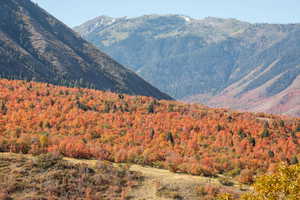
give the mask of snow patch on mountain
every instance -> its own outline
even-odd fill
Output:
[[[182,18],[187,22],[190,23],[191,22],[191,18],[190,18],[186,16],[179,16]]]

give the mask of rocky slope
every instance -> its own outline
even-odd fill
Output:
[[[32,2],[27,0],[1,0],[0,5],[0,69],[2,78],[27,79],[71,86],[90,87],[103,90],[107,90],[135,95],[139,95],[152,96],[161,99],[170,99],[170,97],[153,87],[133,72],[125,68],[100,51],[91,44],[87,42],[69,28]]]
[[[300,24],[252,24],[232,19],[207,18],[203,19],[194,19],[186,16],[174,15],[149,15],[135,18],[113,18],[102,16],[87,22],[80,26],[75,28],[81,35],[124,65],[129,66],[148,81],[163,91],[179,99],[204,103],[213,106],[231,107],[237,109],[299,115],[299,109],[300,103],[299,96],[300,60],[299,46],[300,38]]]

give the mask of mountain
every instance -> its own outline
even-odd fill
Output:
[[[35,4],[27,0],[1,0],[0,5],[0,69],[2,78],[27,79],[65,85],[72,86],[91,87],[96,89],[105,90],[136,95],[152,96],[161,99],[170,99],[170,97],[152,86],[138,76],[132,71],[125,68],[82,38],[72,30]]]
[[[132,18],[114,18],[103,16],[93,19],[73,29],[78,33],[124,65],[129,67],[155,86],[174,97],[183,100],[204,103],[211,106],[224,107],[261,112],[262,111],[300,116],[300,87],[300,46],[300,24],[253,24],[232,19],[223,19],[210,17],[202,19],[195,19],[180,15],[147,15],[142,17]]]

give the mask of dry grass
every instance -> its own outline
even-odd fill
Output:
[[[64,160],[59,156],[48,154],[34,157],[12,154],[0,154],[0,186],[1,190],[0,195],[1,199],[39,200],[56,199],[64,200],[71,199],[99,200],[100,199],[125,199],[128,190],[139,182],[140,177],[136,172],[131,172],[124,168],[111,166],[112,164],[102,162],[98,162],[92,167],[82,163],[75,164]]]
[[[21,155],[9,153],[0,153],[0,187],[3,191],[0,194],[0,200],[5,199],[43,199],[116,199],[157,200],[177,200],[212,199],[217,194],[224,191],[239,194],[243,192],[237,183],[232,182],[232,186],[223,186],[218,179],[184,174],[173,173],[167,170],[159,169],[137,165],[115,164],[93,160],[82,160],[70,158],[63,158],[58,156],[48,155],[43,155],[38,157],[34,157],[30,155]]]
[[[142,185],[136,188],[129,193],[132,199],[143,200],[177,200],[181,199],[185,200],[212,199],[217,193],[227,192],[235,194],[239,194],[245,191],[240,190],[240,185],[234,181],[231,180],[232,186],[225,186],[216,178],[211,178],[200,176],[196,176],[185,174],[173,173],[167,170],[148,167],[144,167],[139,165],[131,165],[129,170],[141,173],[144,177]],[[243,189],[247,190],[250,188],[243,185]]]

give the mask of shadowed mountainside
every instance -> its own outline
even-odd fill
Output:
[[[32,2],[27,0],[2,0],[0,3],[0,69],[2,78],[27,79],[52,83],[70,86],[90,87],[102,90],[107,90],[135,95],[139,95],[152,96],[161,99],[170,99],[170,97],[153,87],[133,72],[125,68],[100,51],[95,47],[83,39],[69,28]]]

